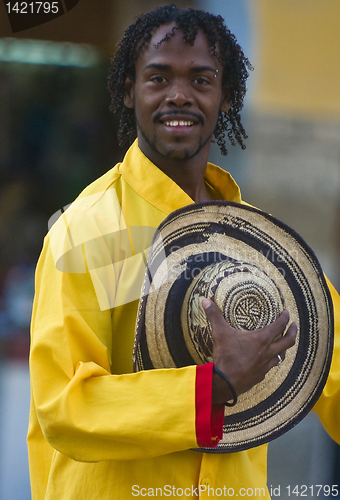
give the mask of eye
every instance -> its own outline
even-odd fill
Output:
[[[156,76],[151,77],[151,81],[155,83],[161,84],[166,82],[166,78],[165,77],[160,75],[156,75]]]
[[[206,85],[210,84],[210,80],[208,78],[200,76],[199,76],[195,78],[194,79],[194,83],[198,84],[199,85]]]

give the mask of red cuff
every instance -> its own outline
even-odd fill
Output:
[[[196,388],[195,392],[196,398],[196,436],[199,447],[216,447],[218,443],[222,438],[223,434],[224,410],[224,405],[212,405],[212,389],[213,367],[213,363],[209,363],[202,365],[198,365],[196,369]]]

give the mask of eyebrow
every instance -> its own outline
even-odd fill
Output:
[[[172,69],[170,65],[158,63],[151,63],[146,66],[145,66],[143,70],[153,69],[157,69],[161,71],[168,71]],[[203,72],[205,71],[209,71],[215,74],[218,73],[218,70],[210,66],[195,66],[191,68],[190,67],[190,71],[197,73]]]
[[[143,70],[152,69],[164,70],[164,71],[172,69],[171,68],[171,66],[166,64],[155,63],[151,63],[146,66],[145,66]]]
[[[191,71],[196,72],[200,72],[209,71],[214,73],[214,74],[218,73],[218,70],[210,66],[197,66],[199,67],[195,67],[191,68]]]

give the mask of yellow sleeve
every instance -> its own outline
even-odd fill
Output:
[[[146,458],[197,447],[195,420],[195,392],[196,366],[186,368],[157,370],[117,375],[112,373],[111,359],[112,351],[112,316],[114,309],[101,309],[89,270],[73,267],[70,272],[58,269],[61,265],[68,266],[67,262],[57,264],[48,236],[36,270],[36,292],[33,309],[30,366],[32,390],[32,407],[36,412],[37,419],[31,420],[38,422],[45,439],[54,449],[77,461],[125,460]],[[118,337],[126,332],[115,332]]]
[[[331,283],[327,280],[328,285],[332,296],[334,311],[334,349],[330,372],[322,394],[314,408],[317,412],[322,423],[326,430],[333,439],[340,444],[340,299],[339,295]]]

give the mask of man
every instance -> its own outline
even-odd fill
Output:
[[[223,403],[246,391],[263,379],[266,373],[285,357],[285,351],[294,345],[297,327],[294,322],[281,340],[273,341],[284,331],[289,319],[287,310],[268,327],[252,332],[237,331],[227,325],[217,307],[207,299],[202,301],[214,333],[214,366],[230,379],[229,385],[213,368],[213,364],[132,373],[132,351],[140,285],[144,272],[144,251],[150,241],[143,230],[134,238],[136,228],[156,228],[167,215],[176,209],[195,202],[219,199],[242,202],[238,187],[228,174],[207,162],[213,134],[225,153],[224,133],[242,146],[245,135],[238,113],[242,107],[248,62],[233,36],[226,29],[221,18],[193,9],[183,11],[169,5],[142,16],[125,33],[112,64],[110,82],[112,109],[121,113],[119,137],[133,143],[123,161],[87,188],[55,224],[47,237],[37,269],[37,287],[32,320],[31,375],[32,381],[32,401],[28,439],[33,499],[123,499],[138,496],[183,496],[191,498],[237,494],[241,495],[246,491],[269,498],[266,482],[266,445],[234,454],[211,454],[192,451],[199,446],[214,448],[222,435]],[[340,365],[335,361],[325,390],[317,405],[321,417],[332,436],[340,441],[339,427],[336,422],[340,390]],[[332,288],[335,307],[339,311],[339,298]]]

